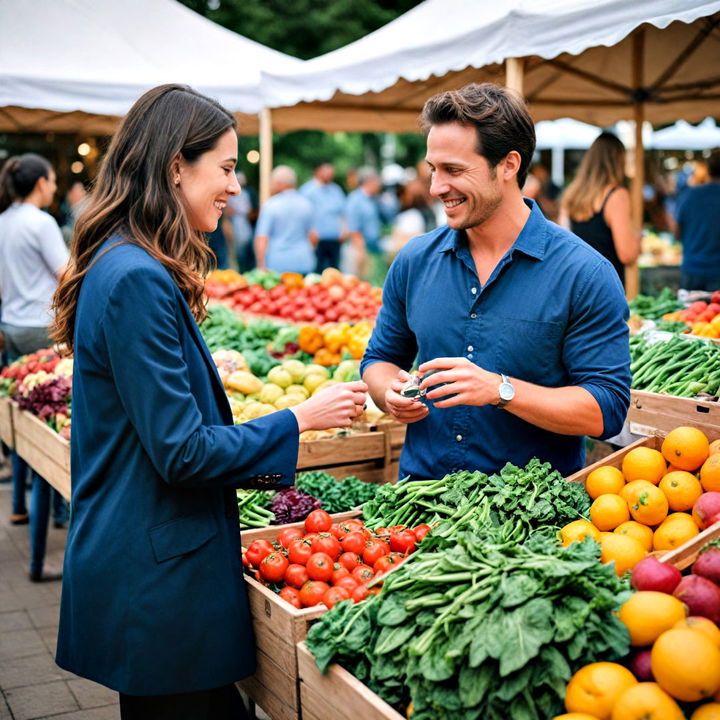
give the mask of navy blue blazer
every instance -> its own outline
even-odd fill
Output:
[[[115,236],[105,243],[82,283],[76,315],[73,387],[72,472],[72,518],[67,538],[56,661],[61,667],[129,695],[154,695],[196,691],[228,684],[255,672],[255,651],[242,565],[235,487],[290,486],[294,481],[298,447],[298,427],[294,414],[286,410],[234,427],[229,405],[211,357],[188,306],[167,270],[144,250]]]

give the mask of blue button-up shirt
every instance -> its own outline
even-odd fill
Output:
[[[342,220],[345,208],[346,197],[343,191],[336,183],[323,184],[313,179],[301,186],[299,192],[310,201],[313,207],[312,228],[317,232],[319,240],[339,240],[342,233]]]
[[[445,226],[410,241],[399,253],[389,271],[383,291],[383,304],[360,370],[382,360],[406,369],[437,357],[466,357],[484,369],[547,387],[577,386],[585,388],[597,401],[602,411],[605,438],[620,432],[629,406],[630,364],[627,323],[628,308],[619,279],[611,264],[576,236],[545,219],[535,203],[526,201],[533,210],[517,239],[482,287],[463,231],[455,231]],[[429,416],[409,426],[400,464],[400,477],[435,478],[459,469],[495,472],[508,461],[524,466],[534,455],[568,475],[584,465],[584,437],[560,435],[541,429],[495,406],[436,408],[429,402]]]
[[[346,219],[350,232],[358,232],[362,234],[368,248],[375,251],[379,250],[379,243],[381,232],[381,219],[379,206],[376,198],[367,195],[361,186],[349,194],[346,206]]]

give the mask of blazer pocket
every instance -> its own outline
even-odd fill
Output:
[[[187,516],[168,521],[149,529],[148,532],[154,556],[157,563],[161,563],[173,558],[181,556],[198,549],[213,539],[218,534],[214,518],[210,516]]]

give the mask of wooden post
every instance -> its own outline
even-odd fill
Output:
[[[523,89],[524,77],[524,58],[507,58],[505,62],[506,68],[506,86],[511,89],[517,91],[520,95],[524,95]]]
[[[270,198],[270,181],[273,164],[273,142],[272,119],[270,108],[263,108],[259,114],[260,144],[260,184],[259,193],[261,206]]]

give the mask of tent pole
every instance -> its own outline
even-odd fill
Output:
[[[270,108],[263,108],[259,114],[260,146],[260,184],[259,193],[261,206],[270,198],[270,181],[273,164],[273,143],[272,120],[271,112]]]
[[[506,72],[506,86],[511,89],[517,91],[520,95],[524,96],[523,88],[524,74],[524,58],[507,58],[505,62]]]

